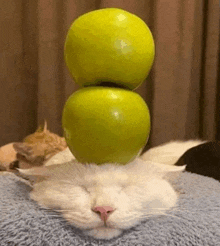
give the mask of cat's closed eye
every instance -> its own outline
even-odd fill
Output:
[[[123,192],[124,191],[125,191],[128,186],[124,184],[119,187],[120,189],[119,188],[119,193]]]
[[[80,186],[82,189],[88,193],[90,193],[90,192],[86,186]]]
[[[117,188],[115,191],[117,192],[118,189],[118,194],[119,193],[120,193],[126,189],[127,187],[127,185],[122,185],[118,187]],[[89,189],[89,188],[84,185],[83,185],[81,186],[80,187],[80,188],[87,192],[89,195],[91,192]]]

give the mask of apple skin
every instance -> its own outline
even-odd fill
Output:
[[[86,87],[78,90],[69,97],[64,107],[62,117],[62,126],[64,131],[64,135],[68,146],[77,160],[82,163],[93,163],[97,164],[110,163],[114,163],[125,164],[133,160],[141,153],[148,139],[150,131],[150,115],[147,105],[140,95],[132,91],[120,88],[96,86],[94,87]]]
[[[89,12],[77,18],[70,27],[65,40],[64,53],[66,64],[75,82],[81,86],[90,86],[99,85],[102,81],[111,82],[132,90],[140,86],[147,77],[154,61],[155,51],[155,47],[153,37],[151,31],[143,20],[137,16],[124,10],[116,8],[106,8]]]

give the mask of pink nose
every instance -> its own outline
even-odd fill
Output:
[[[114,209],[112,207],[108,206],[98,206],[92,209],[94,212],[98,212],[101,216],[101,218],[104,222],[105,221],[109,218],[108,217],[113,210],[114,212]]]

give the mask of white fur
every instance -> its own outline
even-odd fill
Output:
[[[65,150],[61,151],[57,154],[56,154],[45,163],[45,166],[48,166],[58,164],[63,164],[63,163],[71,161],[75,159],[75,158],[68,147]]]
[[[180,173],[185,167],[168,166],[154,163],[156,156],[161,158],[156,158],[159,163],[165,161],[166,164],[172,164],[169,161],[176,159],[180,152],[181,143],[171,143],[163,147],[157,148],[157,151],[150,150],[149,161],[138,158],[126,165],[110,164],[97,165],[95,164],[80,164],[75,160],[59,165],[53,165],[25,170],[20,170],[24,175],[37,176],[41,178],[35,183],[30,197],[44,207],[50,208],[61,212],[63,217],[73,225],[83,230],[84,233],[99,239],[109,239],[120,235],[123,230],[133,227],[142,221],[150,217],[154,214],[158,215],[162,215],[175,206],[179,196],[172,186],[165,177],[172,173]],[[105,226],[98,214],[91,210],[96,206],[110,206],[116,210],[110,214]],[[56,160],[60,158],[60,163],[62,163],[63,155],[56,154]],[[192,144],[185,145],[184,150],[191,147]],[[170,160],[164,159],[167,151]],[[142,157],[147,158],[147,152]],[[177,152],[174,148],[179,145]]]
[[[178,160],[187,150],[191,148],[199,145],[206,142],[207,141],[195,140],[189,140],[187,141],[172,141],[158,146],[148,150],[148,151],[143,154],[140,158],[144,160],[148,160],[153,162],[171,165],[175,164]]]

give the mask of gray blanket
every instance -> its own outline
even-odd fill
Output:
[[[31,187],[21,181],[18,177],[10,175],[0,175],[0,246],[26,246],[30,245],[37,246],[109,246],[192,246],[220,246],[220,183],[214,179],[198,175],[185,172],[176,180],[176,184],[179,188],[181,192],[178,204],[179,209],[175,211],[170,211],[168,216],[155,217],[143,222],[139,225],[126,231],[119,237],[108,241],[102,240],[96,240],[92,238],[84,236],[81,231],[71,226],[54,212],[49,211],[41,208],[29,198],[29,194]]]

